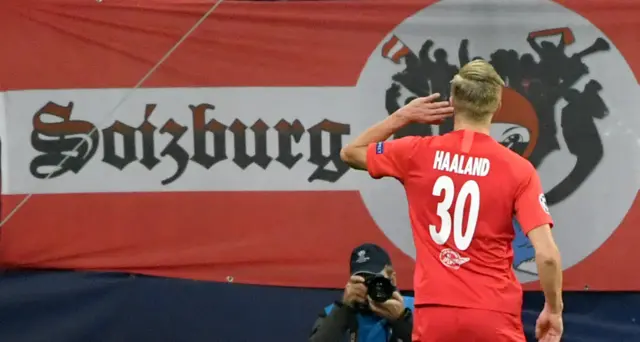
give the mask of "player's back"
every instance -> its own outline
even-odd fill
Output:
[[[514,235],[512,220],[514,212],[514,199],[523,179],[532,168],[528,161],[502,146],[488,135],[464,130],[459,130],[442,136],[426,137],[417,144],[405,182],[417,252],[414,286],[416,293],[416,304],[434,304],[492,310],[518,314],[521,309],[521,287],[512,270],[513,253],[512,246]]]

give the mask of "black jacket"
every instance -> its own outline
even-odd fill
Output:
[[[311,342],[329,342],[358,341],[357,336],[358,331],[357,312],[349,306],[344,305],[337,301],[328,315],[323,311],[315,323],[308,341]],[[397,342],[411,342],[411,336],[413,325],[413,318],[410,309],[407,310],[401,319],[386,324],[392,333],[390,341]]]

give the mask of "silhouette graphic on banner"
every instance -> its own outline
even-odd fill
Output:
[[[575,43],[575,38],[570,28],[564,27],[531,32],[526,39],[538,58],[538,63],[531,53],[521,53],[512,49],[500,49],[490,54],[489,61],[504,80],[508,88],[505,92],[502,110],[494,117],[494,122],[505,122],[507,116],[526,115],[519,105],[516,110],[507,108],[507,99],[523,98],[529,103],[538,124],[523,125],[529,132],[503,132],[499,142],[525,157],[537,168],[552,151],[561,150],[557,135],[556,104],[563,99],[568,103],[560,110],[560,126],[569,152],[575,156],[577,161],[573,169],[564,179],[545,194],[548,205],[557,204],[572,195],[586,180],[603,158],[604,152],[602,141],[595,124],[595,119],[603,119],[608,113],[607,106],[599,94],[603,86],[596,80],[590,80],[583,89],[575,89],[574,85],[581,78],[589,75],[589,69],[582,59],[591,54],[610,50],[610,45],[604,38],[597,38],[591,45],[569,57],[564,50],[566,46]],[[450,81],[460,68],[450,62],[448,52],[438,47],[431,53],[435,46],[434,40],[427,39],[417,54],[412,51],[397,37],[393,36],[383,47],[382,56],[397,64],[404,63],[404,70],[391,76],[391,84],[386,91],[385,106],[389,115],[415,98],[438,92],[447,100],[450,94]],[[514,219],[516,235],[513,245],[515,254],[513,266],[517,268],[523,263],[535,260],[533,248]],[[410,135],[428,136],[436,133],[430,125],[412,124],[399,131],[394,138],[399,138]],[[477,56],[469,58],[469,39],[461,39],[458,52],[458,61],[460,66],[472,60],[484,58]],[[438,129],[439,135],[453,130],[453,119],[448,119]],[[402,87],[413,94],[401,104],[401,91]],[[560,41],[556,44],[542,38],[560,35]],[[393,47],[397,52],[390,54]]]

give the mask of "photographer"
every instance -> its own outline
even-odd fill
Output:
[[[345,288],[342,300],[326,307],[315,323],[308,342],[341,342],[345,341],[372,342],[380,342],[395,341],[410,342],[413,324],[412,312],[413,308],[413,297],[402,297],[396,288],[396,277],[388,254],[379,246],[372,244],[363,244],[353,250],[350,260],[350,266],[351,276]]]

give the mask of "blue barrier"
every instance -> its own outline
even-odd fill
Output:
[[[198,342],[206,341],[233,342],[305,341],[310,328],[318,312],[326,305],[340,296],[340,291],[311,289],[268,287],[161,278],[115,273],[99,273],[60,271],[8,271],[0,276],[0,341],[17,342]],[[565,294],[565,341],[640,341],[640,328],[635,320],[640,317],[640,293],[603,293],[581,292]],[[523,315],[527,334],[531,337],[537,313],[542,306],[543,298],[540,293],[526,293]]]

